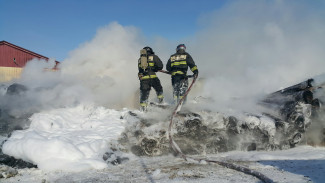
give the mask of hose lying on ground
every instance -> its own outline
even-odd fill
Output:
[[[191,159],[200,162],[204,161],[207,162],[211,163],[215,163],[222,166],[239,171],[256,177],[265,183],[273,183],[273,180],[272,180],[263,174],[261,173],[248,168],[231,163],[227,162],[212,160],[207,159],[203,158],[196,158],[190,157],[183,153],[179,147],[173,139],[172,132],[171,134],[171,129],[173,125],[173,120],[178,111],[180,111],[181,108],[184,100],[190,91],[192,87],[196,81],[197,77],[197,75],[195,75],[191,84],[185,93],[183,97],[177,104],[172,114],[168,130],[169,141],[170,145],[172,148],[176,153],[178,155],[186,160]],[[163,72],[167,74],[169,73],[165,72]]]

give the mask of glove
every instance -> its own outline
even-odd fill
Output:
[[[142,72],[141,74],[140,72],[138,75],[139,80],[141,80],[143,76]]]
[[[194,78],[197,78],[198,76],[198,70],[196,70],[193,75]]]

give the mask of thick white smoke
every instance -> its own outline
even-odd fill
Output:
[[[240,0],[227,4],[219,10],[201,17],[201,24],[203,28],[194,38],[189,46],[188,46],[195,58],[200,71],[200,76],[205,78],[204,95],[211,97],[215,102],[213,106],[219,110],[223,110],[225,106],[238,107],[247,111],[252,107],[245,99],[249,97],[249,101],[257,96],[275,91],[281,88],[293,85],[324,72],[325,44],[325,19],[324,12],[314,4],[309,1],[268,1],[264,0],[242,1]],[[237,105],[231,105],[233,101]],[[319,3],[319,5],[324,5],[324,3]]]
[[[269,1],[263,0],[243,1],[239,0],[226,3],[222,8],[201,17],[199,23],[203,28],[190,38],[176,41],[172,41],[162,37],[156,38],[148,44],[144,35],[135,27],[123,26],[115,22],[99,29],[93,39],[81,45],[70,53],[69,57],[60,64],[60,72],[46,73],[34,70],[39,67],[32,63],[28,64],[23,76],[23,83],[34,88],[39,88],[37,92],[33,91],[35,102],[41,106],[54,105],[64,106],[87,101],[110,107],[137,107],[139,82],[137,78],[137,60],[139,56],[139,50],[145,46],[151,46],[166,65],[169,55],[173,54],[178,43],[186,43],[187,51],[191,54],[199,68],[200,84],[201,90],[191,94],[193,96],[200,95],[214,102],[208,108],[218,110],[233,108],[248,110],[253,107],[253,98],[292,85],[319,74],[323,73],[325,53],[324,13],[313,4],[308,1]],[[170,77],[163,74],[158,74],[163,84],[167,101],[171,94],[170,85]]]
[[[2,105],[9,109],[13,115],[17,115],[47,109],[47,108],[72,106],[81,103],[93,103],[111,108],[130,107],[134,107],[134,100],[139,96],[135,96],[139,87],[139,82],[137,78],[137,60],[139,56],[139,50],[144,47],[144,39],[140,32],[134,27],[124,27],[117,23],[113,22],[107,26],[100,28],[93,39],[79,46],[80,47],[71,52],[69,58],[61,62],[59,66],[59,70],[55,72],[44,70],[44,68],[54,68],[54,59],[48,62],[36,59],[28,62],[22,74],[21,79],[16,82],[24,85],[29,89],[25,92],[23,98],[17,95],[9,96],[5,96]]]
[[[72,78],[90,90],[94,94],[93,97],[96,102],[102,105],[113,107],[117,105],[121,108],[121,103],[130,108],[130,102],[126,101],[133,99],[134,94],[139,86],[139,82],[137,76],[137,60],[139,56],[139,50],[144,47],[144,39],[137,29],[133,27],[124,27],[116,23],[111,23],[111,24],[98,30],[96,36],[90,41],[82,45],[71,53],[68,59],[63,62],[61,67],[62,73],[65,77]]]

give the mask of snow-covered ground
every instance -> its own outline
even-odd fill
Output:
[[[1,182],[61,182],[65,183],[72,182],[261,182],[255,177],[213,164],[193,162],[187,162],[171,155],[154,157],[139,157],[126,153],[118,154],[126,160],[116,166],[103,160],[103,155],[117,145],[116,141],[125,128],[131,121],[123,118],[128,109],[118,111],[101,107],[80,105],[72,108],[63,108],[36,113],[30,118],[31,124],[29,128],[25,130],[15,131],[2,147],[4,153],[38,165],[38,169],[20,169],[17,176],[6,179],[1,179]],[[207,155],[208,158],[223,161],[229,161],[239,165],[245,166],[262,173],[277,182],[325,182],[325,147],[300,146],[292,149],[280,151],[253,151],[249,152],[235,151],[211,155]]]
[[[225,168],[218,165],[193,162],[186,162],[182,159],[171,156],[151,157],[133,157],[128,161],[119,165],[109,165],[103,169],[90,169],[86,171],[77,172],[59,171],[47,171],[39,169],[20,169],[18,175],[1,181],[9,183],[18,182],[55,182],[61,183],[80,182],[219,182],[223,183],[234,182],[261,182],[257,178],[234,170]],[[324,182],[325,178],[324,172],[325,168],[325,148],[319,148],[307,146],[304,146],[284,151],[266,152],[237,152],[221,153],[209,158],[218,159],[223,159],[225,156],[228,160],[233,159],[235,163],[252,169],[260,172],[269,177],[276,182],[312,182],[319,183]]]

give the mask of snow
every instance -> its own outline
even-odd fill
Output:
[[[46,171],[39,169],[25,169],[19,170],[18,176],[2,180],[6,183],[21,182],[25,183],[30,182],[58,182],[62,183],[77,182],[202,182],[206,183],[215,182],[227,183],[232,182],[261,182],[257,178],[237,171],[213,164],[208,164],[203,162],[199,163],[194,161],[187,162],[182,159],[171,156],[147,157],[135,157],[126,162],[116,166],[110,165],[104,169],[90,169],[86,171],[77,172],[57,171]],[[310,182],[321,183],[325,178],[324,172],[325,166],[325,148],[319,147],[302,146],[288,150],[267,152],[227,152],[209,156],[210,159],[223,160],[233,158],[232,162],[252,169],[260,172],[269,177],[276,182],[288,182],[303,183]],[[242,159],[246,161],[236,161],[236,159]]]
[[[109,150],[113,142],[115,142],[127,126],[132,126],[133,119],[125,117],[128,110],[124,109],[119,111],[90,105],[79,105],[75,107],[54,109],[34,114],[30,119],[32,124],[25,130],[15,131],[3,146],[3,153],[37,164],[38,168],[26,169],[20,169],[18,176],[0,180],[7,183],[18,182],[58,182],[62,183],[75,182],[197,182],[260,182],[257,178],[240,172],[207,162],[185,161],[181,158],[175,157],[171,155],[154,157],[139,157],[128,154],[122,154],[130,159],[115,166],[103,160],[103,154]],[[206,158],[215,160],[232,162],[239,165],[247,167],[260,172],[277,182],[322,182],[325,178],[324,172],[325,168],[325,147],[314,147],[306,145],[287,150],[277,151],[235,151],[211,155],[207,155]],[[261,123],[252,118],[252,122]]]
[[[325,148],[321,147],[301,146],[295,148],[289,149],[285,151],[261,151],[249,152],[249,153],[241,151],[235,151],[226,153],[221,155],[221,157],[234,160],[243,161],[249,161],[280,160],[313,160],[318,159],[322,160],[323,158],[325,161]]]
[[[115,110],[111,110],[99,107],[80,105],[72,108],[62,108],[34,114],[30,119],[31,123],[30,127],[26,130],[22,131],[15,131],[3,146],[3,152],[16,158],[22,159],[37,165],[40,169],[47,170],[56,170],[79,171],[90,169],[102,169],[108,167],[102,158],[104,153],[109,149],[109,144],[112,140],[116,140],[120,134],[124,129],[125,120],[119,118],[124,113]]]

